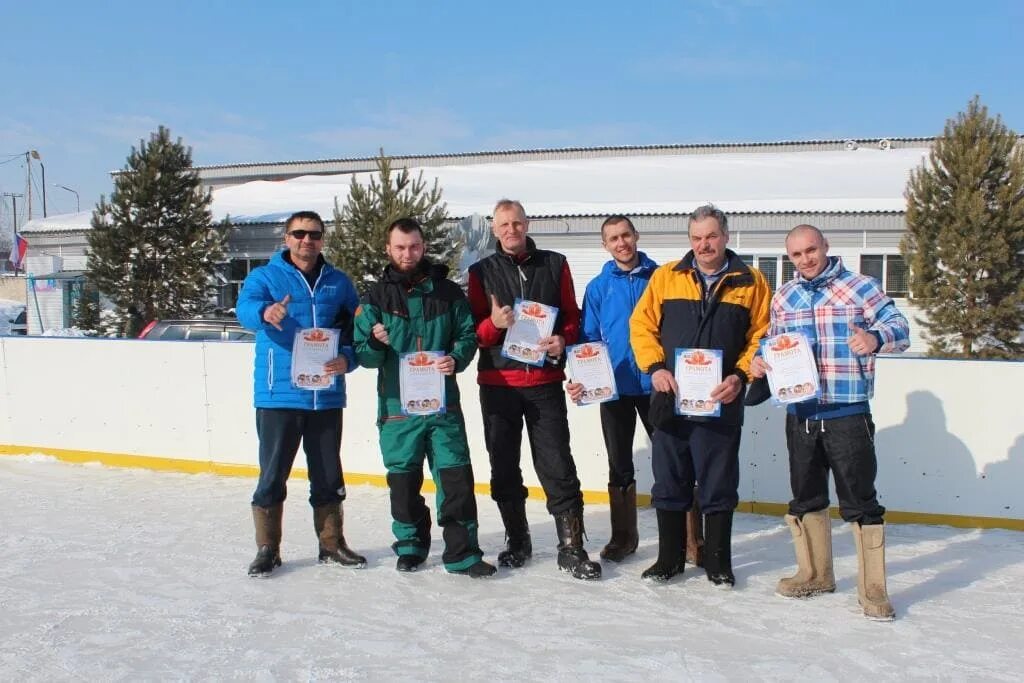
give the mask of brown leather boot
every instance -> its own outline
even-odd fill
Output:
[[[704,525],[704,520],[700,510],[698,499],[698,490],[695,486],[694,491],[692,509],[686,513],[686,562],[695,567],[703,567]]]
[[[252,509],[255,531],[255,538],[258,549],[257,555],[249,566],[248,571],[249,576],[262,577],[270,575],[274,568],[281,566],[280,548],[282,529],[283,505],[279,505],[266,508],[253,505]]]
[[[828,592],[834,592],[836,587],[834,576],[832,556],[831,524],[827,509],[803,515],[802,519],[787,514],[784,519],[791,530],[798,567],[795,576],[779,579],[776,592],[781,596],[802,598]]]
[[[600,552],[600,558],[618,562],[636,551],[639,539],[637,525],[636,490],[634,481],[628,487],[608,486],[609,493],[611,528],[612,533],[609,542]]]
[[[895,612],[887,594],[885,562],[885,524],[864,525],[854,522],[853,528],[858,560],[858,599],[866,617],[873,620],[888,621],[895,619]]]
[[[349,567],[362,568],[366,567],[366,558],[354,552],[348,547],[343,534],[343,511],[342,502],[324,505],[314,508],[314,527],[319,539],[319,563],[334,563]]]

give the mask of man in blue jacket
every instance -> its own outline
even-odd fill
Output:
[[[344,539],[342,503],[346,495],[340,459],[342,412],[346,400],[344,374],[357,367],[352,345],[352,323],[359,298],[349,277],[326,262],[321,254],[325,224],[317,213],[303,210],[290,216],[285,226],[285,248],[274,255],[268,265],[254,269],[244,281],[236,309],[240,324],[257,332],[255,351],[254,393],[259,451],[260,476],[252,502],[258,552],[248,571],[250,576],[266,576],[280,565],[281,525],[287,480],[301,440],[307,459],[315,530],[319,539],[319,561],[363,568],[367,560],[351,550]],[[297,333],[308,328],[336,328],[341,330],[338,356],[324,365],[324,374],[335,378],[331,387],[317,390],[298,388],[292,381],[292,352]]]
[[[609,461],[609,496],[612,534],[608,543],[600,553],[601,558],[619,562],[637,549],[638,541],[633,443],[637,416],[649,436],[654,432],[648,418],[651,387],[650,376],[638,368],[630,344],[628,319],[658,264],[637,249],[639,235],[630,219],[623,215],[611,215],[601,226],[602,244],[612,258],[587,286],[583,304],[580,342],[605,342],[610,352],[619,398],[599,405],[602,429]],[[699,512],[691,510],[688,515],[694,527],[688,552],[692,563],[699,566],[698,526]],[[580,400],[584,386],[570,381],[566,389],[572,401]]]

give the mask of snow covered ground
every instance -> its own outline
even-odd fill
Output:
[[[871,623],[858,614],[853,539],[843,524],[834,523],[838,592],[806,601],[783,600],[773,594],[776,579],[794,567],[788,533],[779,519],[737,514],[733,544],[738,586],[731,591],[713,588],[697,570],[668,585],[646,585],[638,576],[657,554],[654,511],[640,510],[642,544],[636,557],[621,565],[605,563],[601,582],[579,582],[556,571],[553,526],[540,502],[529,502],[536,557],[527,568],[481,581],[446,574],[440,564],[439,531],[426,569],[409,575],[394,572],[386,490],[352,486],[346,508],[346,530],[351,545],[368,556],[369,567],[363,571],[318,566],[304,483],[293,480],[285,517],[284,566],[266,580],[248,578],[244,571],[254,552],[248,503],[254,480],[70,465],[42,456],[0,457],[0,540],[5,551],[0,567],[0,677],[4,680],[553,680],[892,680],[914,678],[953,680],[1020,680],[1024,631],[1024,537],[1019,532],[918,526],[889,526],[890,593],[899,616],[894,623]],[[499,517],[489,498],[479,497],[482,545],[491,561],[503,540]],[[594,555],[607,539],[607,507],[588,507],[589,547]]]

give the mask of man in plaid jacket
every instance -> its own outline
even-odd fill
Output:
[[[909,345],[909,327],[906,319],[874,279],[845,269],[839,257],[828,257],[828,242],[816,227],[803,224],[792,229],[786,239],[787,254],[799,274],[780,288],[772,298],[769,336],[798,331],[807,337],[818,365],[820,396],[787,406],[786,431],[793,499],[785,519],[793,536],[798,564],[797,575],[780,580],[776,592],[786,597],[805,597],[835,590],[832,556],[828,480],[830,470],[834,477],[842,518],[853,525],[859,567],[858,596],[866,617],[889,620],[895,615],[886,591],[884,555],[884,507],[878,503],[875,487],[877,464],[869,399],[873,396],[875,353],[904,351]],[[762,378],[770,368],[758,354],[751,363],[751,376]]]

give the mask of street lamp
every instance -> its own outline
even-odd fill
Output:
[[[75,194],[76,198],[76,212],[80,212],[80,200],[79,193],[75,190],[69,187],[59,184],[53,184],[54,186],[65,190]]]
[[[29,150],[26,154],[28,165],[28,172],[29,178],[28,182],[29,202],[29,217],[31,220],[31,166],[29,157],[39,160],[42,174],[42,190],[43,212],[43,218],[47,217],[46,183],[45,178],[45,165],[42,163],[40,153],[36,150]]]

